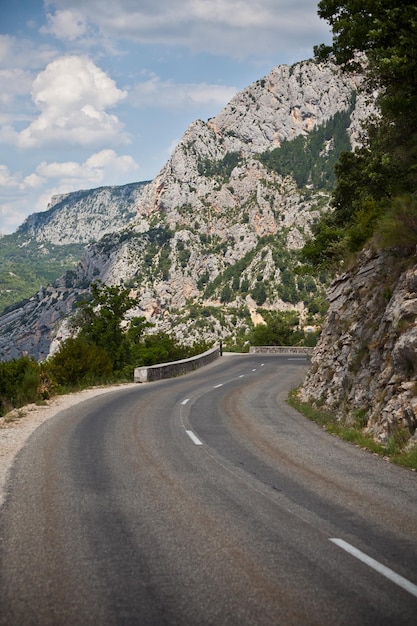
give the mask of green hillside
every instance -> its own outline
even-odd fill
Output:
[[[44,286],[52,282],[64,274],[66,270],[73,269],[81,258],[84,244],[74,244],[58,246],[48,243],[36,243],[16,234],[3,236],[0,240],[0,314],[8,308],[21,301],[34,295],[41,285]]]

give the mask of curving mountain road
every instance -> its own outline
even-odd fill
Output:
[[[415,625],[417,612],[417,476],[331,436],[290,408],[285,401],[289,389],[301,380],[306,368],[304,359],[259,355],[225,356],[212,365],[184,377],[112,392],[76,405],[38,428],[18,457],[12,472],[7,499],[0,511],[0,624],[11,626],[40,625],[235,625]]]

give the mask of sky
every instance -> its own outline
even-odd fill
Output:
[[[0,234],[14,233],[29,214],[46,210],[51,197],[56,194],[108,185],[118,185],[154,179],[189,126],[195,119],[207,120],[219,113],[237,92],[266,75],[277,65],[290,64],[312,57],[314,45],[332,41],[328,25],[318,18],[316,0],[117,0],[0,0]]]

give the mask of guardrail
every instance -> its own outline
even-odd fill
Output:
[[[250,349],[250,353],[277,354],[301,355],[310,356],[312,355],[314,348],[310,347],[298,346],[251,346]]]
[[[221,356],[221,345],[207,351],[199,355],[185,359],[172,362],[134,368],[134,382],[140,383],[145,382],[149,382],[177,376],[187,373],[210,363]]]

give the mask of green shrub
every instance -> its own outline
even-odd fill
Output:
[[[32,359],[28,357],[23,357],[0,363],[0,415],[4,415],[9,410],[13,408],[17,408],[25,404],[38,401],[39,397],[38,391],[40,383],[40,369],[37,363]]]
[[[378,224],[375,235],[376,244],[383,248],[392,247],[399,247],[403,249],[407,249],[411,252],[415,251],[417,244],[417,198],[413,195],[404,195],[394,199],[391,206],[384,215]]]
[[[294,345],[300,341],[303,335],[298,329],[298,316],[294,313],[280,312],[282,313],[263,313],[266,323],[257,325],[250,334],[249,340],[251,345],[264,346],[278,346],[282,345],[287,346]]]
[[[113,368],[113,364],[107,352],[102,348],[94,344],[89,342],[83,337],[68,338],[60,347],[57,353],[49,359],[46,366],[48,374],[58,386],[69,387],[74,387],[97,383],[104,381],[111,376]]]

